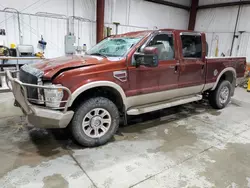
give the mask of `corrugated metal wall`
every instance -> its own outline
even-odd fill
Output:
[[[20,24],[21,32],[23,40],[23,44],[32,44],[35,48],[35,52],[40,51],[36,47],[42,35],[47,44],[45,52],[46,57],[56,57],[64,55],[64,37],[67,32],[67,21],[66,16],[73,16],[73,9],[72,0],[42,0],[38,1],[32,0],[24,1],[22,4],[21,1],[11,0],[7,2],[2,0],[0,0],[2,10],[6,7],[16,8],[20,13]],[[74,31],[76,38],[76,44],[82,45],[87,43],[87,46],[93,46],[95,43],[95,8],[96,4],[95,0],[75,0],[75,16],[82,17],[80,21],[76,19],[74,21],[74,30],[72,27],[70,31]],[[6,29],[6,36],[0,36],[0,40],[4,45],[8,46],[12,43],[19,44],[19,35],[17,14],[1,11],[0,14],[0,29],[2,28]],[[59,14],[66,15],[61,18],[61,16],[49,15],[49,17],[45,16],[37,16],[36,13],[38,12],[46,12],[55,14]]]
[[[38,12],[46,12],[56,14],[61,14],[66,16],[72,16],[74,12],[76,17],[80,17],[80,20],[74,19],[74,27],[70,30],[75,32],[76,40],[76,45],[80,45],[87,44],[88,49],[96,43],[96,0],[75,0],[75,8],[73,12],[73,0],[28,0],[24,1],[10,0],[0,0],[0,10],[2,10],[7,7],[16,8],[20,13],[20,26],[24,45],[25,44],[31,44],[35,47],[35,51],[38,51],[37,46],[38,41],[42,34],[44,39],[48,43],[45,52],[46,57],[55,57],[64,55],[64,37],[67,31],[67,23],[66,18],[54,16],[50,17],[40,16],[34,15]],[[189,11],[161,5],[144,1],[145,0],[106,0],[105,9],[105,25],[113,28],[113,35],[115,32],[115,26],[111,23],[116,22],[121,23],[118,30],[118,33],[122,33],[141,30],[159,28],[172,28],[187,29]],[[0,43],[4,43],[4,45],[8,46],[12,43],[19,44],[19,32],[16,12],[12,13],[0,11],[0,25],[0,29],[6,29],[6,36],[0,36]],[[187,5],[189,1],[179,0],[179,3]]]
[[[202,31],[206,32],[207,36],[207,41],[209,45],[209,56],[215,56],[215,52],[218,40],[218,47],[219,51],[218,55],[221,56],[222,53],[228,56],[230,52],[232,44],[234,30],[239,6],[232,6],[230,7],[217,8],[209,9],[202,9],[198,11],[195,30]],[[236,30],[236,35],[239,37],[236,37],[234,42],[232,54],[234,56],[246,56],[249,63],[250,61],[250,24],[248,20],[250,16],[250,5],[243,5],[240,10],[239,15],[239,19]],[[233,2],[233,0],[227,1],[229,0],[214,0],[212,1],[200,0],[200,5],[204,5],[214,3]]]
[[[67,32],[67,19],[51,18],[41,16],[20,14],[20,19],[21,33],[23,40],[23,44],[31,44],[36,48],[37,44],[39,39],[40,41],[42,35],[47,44],[45,51],[46,57],[55,57],[60,56],[64,54],[64,37]],[[74,22],[74,30],[76,38],[76,43],[80,45],[87,44],[87,46],[92,46],[95,42],[95,36],[93,30],[95,31],[95,23],[93,22],[83,21],[75,19]],[[11,13],[0,12],[0,17],[11,17],[0,24],[0,28],[6,28],[6,36],[1,37],[4,44],[8,46],[12,43],[19,44],[19,34],[17,18],[17,14]]]
[[[188,24],[189,12],[185,10],[180,9],[162,5],[141,0],[106,0],[105,9],[105,22],[108,23],[118,22],[122,24],[121,30],[125,31],[133,31],[140,30],[148,28],[148,29],[161,28],[167,28],[186,29]],[[174,2],[186,5],[189,1],[178,0]],[[126,25],[128,27],[125,29]]]

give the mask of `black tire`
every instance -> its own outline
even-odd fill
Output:
[[[224,80],[220,82],[214,91],[211,91],[209,94],[209,102],[212,107],[216,109],[222,109],[227,106],[227,105],[230,101],[232,92],[232,84],[228,81],[226,80]],[[220,93],[221,95],[222,88],[223,88],[226,87],[229,89],[229,95],[227,99],[224,103],[221,102],[219,98],[220,98]]]
[[[119,126],[119,114],[118,110],[116,106],[113,102],[106,98],[102,97],[95,97],[83,102],[76,110],[73,118],[71,122],[71,131],[74,138],[80,145],[88,147],[100,146],[108,142],[116,132]],[[87,135],[83,130],[82,125],[83,119],[85,116],[87,114],[92,110],[96,108],[102,108],[109,112],[109,113],[111,117],[111,122],[110,126],[108,130],[105,134],[98,138],[93,138]]]

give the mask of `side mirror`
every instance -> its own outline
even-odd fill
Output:
[[[140,67],[138,66],[143,65],[149,67],[157,67],[159,63],[158,56],[158,49],[155,47],[145,47],[143,51],[144,52],[136,52],[134,55],[134,56],[136,63],[136,67]]]

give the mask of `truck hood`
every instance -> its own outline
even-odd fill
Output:
[[[56,74],[64,70],[74,69],[75,68],[93,65],[104,62],[104,60],[105,58],[97,56],[88,56],[90,55],[83,56],[78,56],[76,55],[72,56],[68,56],[51,59],[45,60],[42,61],[31,65],[33,67],[40,70],[44,72],[44,73],[43,77],[46,79],[50,79]],[[109,61],[108,58],[105,62]]]

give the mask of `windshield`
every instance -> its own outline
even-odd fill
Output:
[[[111,57],[121,57],[125,55],[129,50],[130,48],[140,41],[142,37],[136,37],[138,38],[132,37],[121,37],[119,38],[109,38],[105,39],[96,45],[91,49],[87,52],[87,54],[92,55],[97,55]]]

